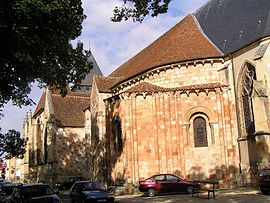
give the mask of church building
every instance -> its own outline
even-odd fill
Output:
[[[109,185],[119,183],[137,185],[140,180],[159,173],[171,173],[190,179],[214,179],[219,181],[221,187],[230,187],[236,185],[248,185],[254,183],[257,170],[270,165],[270,106],[269,102],[270,90],[269,86],[270,78],[270,0],[211,0],[194,12],[187,16],[155,41],[119,67],[108,76],[97,74],[91,79],[91,89],[80,92],[71,90],[65,98],[49,89],[43,94],[35,112],[28,114],[24,124],[24,136],[29,138],[27,153],[23,163],[25,180],[29,179],[36,180],[43,179],[49,182],[61,181],[68,176],[81,175],[87,178],[102,181]]]

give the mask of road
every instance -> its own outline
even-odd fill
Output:
[[[152,198],[141,195],[131,195],[115,196],[115,202],[122,203],[196,203],[207,202],[224,203],[270,203],[270,195],[263,195],[257,190],[253,188],[236,188],[238,189],[219,190],[216,194],[216,199],[212,199],[208,200],[207,198],[207,194],[200,194],[199,197],[190,195],[183,194],[169,195],[156,196]],[[63,203],[69,203],[69,200],[67,196],[61,196]]]

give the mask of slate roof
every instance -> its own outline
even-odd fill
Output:
[[[227,54],[232,53],[262,38],[270,35],[270,0],[211,0],[200,8],[194,14],[198,21],[203,31],[208,37],[223,53]]]
[[[195,59],[199,59],[224,56],[204,35],[200,30],[194,17],[191,13],[167,32],[151,44],[129,60],[114,71],[108,76],[115,77],[123,77],[123,81],[127,79],[159,66],[184,61]]]
[[[82,80],[80,84],[80,88],[75,88],[71,91],[78,92],[89,92],[90,87],[91,88],[94,75],[103,76],[103,75],[93,55],[92,53],[88,58],[88,61],[93,63],[93,67],[90,71],[90,73],[86,75],[86,77]]]

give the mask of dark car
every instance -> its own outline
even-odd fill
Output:
[[[83,177],[70,177],[66,179],[65,179],[63,183],[58,183],[54,186],[59,190],[63,190],[70,189],[76,181],[82,181],[87,180]]]
[[[1,181],[0,182],[0,186],[1,186],[5,184],[12,183],[8,181],[3,181],[5,180]]]
[[[11,202],[11,198],[13,190],[14,189],[16,185],[12,183],[8,182],[6,182],[6,183],[0,186],[0,203],[9,203]]]
[[[261,170],[258,175],[257,178],[257,182],[260,189],[263,195],[264,194],[269,194],[270,190],[270,168],[266,168],[262,170]]]
[[[11,199],[11,202],[14,203],[61,203],[61,201],[57,194],[54,192],[50,186],[46,184],[37,183],[35,184],[20,184],[14,188]]]
[[[146,193],[147,195],[151,197],[161,193],[177,193],[184,192],[188,194],[193,193],[194,189],[199,189],[200,185],[193,182],[189,180],[184,179],[172,174],[157,174],[159,175],[155,175],[148,178],[143,181],[139,181],[139,191],[142,192]]]
[[[93,181],[79,181],[75,183],[71,189],[70,195],[70,199],[71,203],[76,203],[80,202],[87,203],[96,203],[101,202],[112,203],[114,202],[114,198],[112,194],[108,192],[107,191],[103,185],[101,183]]]

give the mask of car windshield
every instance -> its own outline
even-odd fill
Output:
[[[105,187],[101,184],[97,182],[85,182],[87,183],[83,183],[82,188],[83,191],[100,190],[105,190]]]
[[[31,187],[25,187],[22,192],[25,197],[37,197],[49,195],[53,195],[54,193],[50,187],[46,186],[35,186]]]

